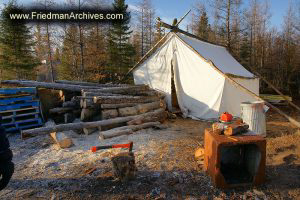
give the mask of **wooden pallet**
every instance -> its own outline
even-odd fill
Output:
[[[21,103],[30,102],[34,100],[33,96],[22,96],[20,97],[4,98],[0,99],[0,106],[5,105],[13,104],[17,104]]]
[[[38,107],[40,106],[40,102],[38,100],[34,100],[30,102],[21,103],[17,104],[3,105],[1,106],[0,104],[0,111],[4,111],[13,110],[27,108],[34,107]]]
[[[21,88],[0,88],[0,94],[3,95],[8,95],[23,94],[23,93],[30,94],[34,94],[34,96],[37,92],[37,91],[35,87],[23,87]]]
[[[39,116],[39,112],[33,112],[35,113],[30,113],[19,115],[11,116],[7,116],[3,118],[2,119],[2,124],[9,124],[19,122],[26,120],[33,119],[37,119],[41,116]]]
[[[36,127],[42,126],[42,124],[43,124],[41,119],[39,118],[37,119],[31,119],[18,122],[7,124],[3,124],[3,126],[7,132],[19,131],[25,129]]]
[[[37,91],[35,87],[26,87],[22,88],[0,88],[0,114],[2,118],[2,125],[7,132],[12,132],[19,131],[25,129],[31,128],[38,127],[43,125],[40,110],[40,101],[36,99],[36,95]]]

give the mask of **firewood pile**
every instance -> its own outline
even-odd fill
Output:
[[[56,132],[70,130],[82,130],[86,135],[98,132],[101,140],[122,135],[130,134],[138,130],[153,127],[159,127],[161,122],[165,120],[167,115],[165,111],[166,107],[164,99],[164,95],[152,89],[145,85],[134,85],[100,84],[83,82],[63,81],[58,81],[55,83],[50,83],[31,81],[4,81],[5,84],[15,84],[27,86],[47,88],[60,90],[60,96],[63,102],[61,107],[50,109],[49,112],[53,118],[64,116],[63,124],[59,124],[52,127],[45,127],[27,130],[22,132],[22,137],[31,136],[36,134]],[[75,118],[80,118],[80,122],[74,122]]]

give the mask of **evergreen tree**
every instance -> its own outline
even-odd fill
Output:
[[[203,10],[201,14],[200,19],[198,23],[197,32],[197,36],[198,36],[203,39],[207,40],[208,39],[209,31],[209,27],[207,14],[205,10]]]
[[[129,25],[131,16],[130,17],[130,12],[127,11],[128,5],[125,4],[125,0],[114,0],[113,7],[116,13],[123,13],[123,19],[119,21],[112,24],[109,31],[108,51],[109,55],[109,63],[113,72],[113,69],[118,69],[118,73],[125,73],[129,67],[133,65],[134,58],[135,52],[133,46],[129,43],[129,39],[132,32]]]
[[[161,25],[160,20],[162,20],[158,17],[156,22],[155,25],[156,30],[155,35],[155,43],[156,43],[165,35],[165,31],[163,27]]]
[[[240,54],[239,56],[241,64],[245,67],[247,67],[251,64],[249,63],[250,61],[250,53],[251,49],[250,47],[250,43],[248,39],[248,35],[249,34],[245,33],[242,40],[240,50]]]
[[[1,15],[0,24],[0,44],[2,49],[2,53],[0,56],[0,68],[6,70],[10,71],[15,70],[16,78],[21,78],[20,75],[23,71],[32,72],[28,70],[30,70],[38,64],[37,60],[33,57],[34,51],[34,47],[33,49],[34,44],[31,33],[30,34],[30,29],[26,26],[25,21],[21,20],[16,21],[10,20],[9,15],[11,13],[22,13],[22,11],[13,0],[6,5],[2,11]]]

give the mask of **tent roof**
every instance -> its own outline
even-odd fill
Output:
[[[217,68],[222,72],[225,74],[233,75],[234,76],[250,78],[255,78],[255,77],[252,73],[247,70],[237,61],[234,58],[227,50],[224,46],[214,44],[207,42],[201,40],[196,37],[191,37],[181,33],[176,32],[178,33],[171,32],[171,36],[170,34],[168,38],[170,38],[175,35],[179,37],[182,41],[192,48],[202,57],[207,60],[208,60],[212,61]],[[133,67],[128,73],[134,70],[139,67],[141,63],[145,62],[149,57],[144,60],[139,61],[136,66]],[[152,52],[147,56],[149,56],[155,52],[156,50]]]
[[[227,74],[231,74],[237,76],[253,78],[255,76],[254,75],[243,67],[239,62],[235,60],[233,56],[229,53],[225,47],[205,42],[188,36],[180,33],[176,33],[179,38],[194,49],[200,55],[207,60],[211,60],[214,64],[216,66],[224,73]]]

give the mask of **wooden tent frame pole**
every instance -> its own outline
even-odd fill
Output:
[[[299,111],[300,111],[300,107],[299,107],[291,101],[281,92],[271,83],[263,77],[261,76],[263,75],[261,75],[250,67],[251,71],[258,77],[271,87],[275,91],[289,103],[287,104],[289,104],[295,108]]]

